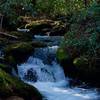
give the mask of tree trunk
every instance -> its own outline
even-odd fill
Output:
[[[1,16],[0,27],[0,32],[2,30],[3,18],[3,16]]]
[[[5,37],[11,39],[18,40],[18,37],[16,36],[11,35],[7,33],[1,32],[0,33],[0,37]]]
[[[36,3],[36,0],[32,0],[31,2],[35,7]]]
[[[85,7],[86,8],[87,8],[89,4],[89,0],[83,0]]]

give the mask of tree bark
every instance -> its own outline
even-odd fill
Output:
[[[5,37],[16,40],[19,38],[16,36],[10,35],[10,34],[2,32],[0,32],[0,37]]]
[[[31,2],[35,7],[36,3],[36,0],[32,0]]]
[[[85,7],[87,8],[89,4],[89,0],[83,0]]]
[[[0,27],[0,32],[2,30],[3,18],[3,16],[1,16]]]

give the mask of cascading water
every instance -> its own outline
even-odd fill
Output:
[[[29,58],[27,62],[18,66],[18,72],[21,79],[25,82],[36,87],[41,93],[42,94],[45,96],[44,100],[98,100],[97,98],[97,94],[95,90],[88,90],[80,88],[71,88],[68,86],[69,84],[68,78],[65,78],[65,76],[63,70],[59,64],[57,63],[55,58],[56,58],[55,54],[58,47],[59,46],[53,46],[51,47],[43,48],[39,48],[35,49],[35,51],[34,55]]]

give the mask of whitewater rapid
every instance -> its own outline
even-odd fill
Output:
[[[69,87],[69,78],[66,78],[63,71],[62,67],[57,63],[55,57],[55,53],[58,47],[57,46],[53,46],[53,47],[44,48],[36,49],[34,55],[30,57],[29,58],[26,63],[19,65],[18,66],[18,74],[21,79],[25,82],[31,85],[36,87],[45,98],[43,99],[46,100],[99,100],[98,97],[97,91],[94,89],[88,89],[80,88],[76,87],[72,88]],[[51,61],[48,61],[49,60]]]

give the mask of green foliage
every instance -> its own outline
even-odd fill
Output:
[[[0,12],[3,14],[5,14],[3,15],[7,18],[9,26],[13,26],[11,27],[15,26],[16,28],[17,21],[19,16],[22,15],[28,14],[32,14],[33,10],[33,6],[31,2],[31,0],[8,0],[4,1],[4,0],[1,2],[0,0]]]
[[[42,0],[37,0],[36,5],[36,10],[39,12],[43,14],[50,14],[48,15],[57,14],[55,15],[60,14],[66,13],[66,12],[65,8],[66,10],[65,0],[46,0],[48,1]]]
[[[99,32],[100,32],[100,4],[96,3],[94,3],[93,6],[92,6],[88,9],[88,13],[91,17],[92,15],[92,17],[95,21],[96,27],[96,31]]]
[[[70,15],[76,12],[82,11],[82,10],[86,9],[85,5],[84,0],[70,0],[72,1],[68,0],[33,0],[35,1],[31,0],[2,0],[4,1],[0,1],[0,12],[4,14],[6,17],[8,21],[8,25],[11,27],[14,27],[15,30],[17,26],[17,23],[19,19],[18,17],[22,15],[24,16],[25,15],[32,15],[30,16],[36,15],[40,15],[40,16],[44,15],[48,17],[48,16],[51,17],[55,17],[61,15],[61,16],[64,15]],[[95,0],[88,0],[88,6],[90,6],[93,2]]]
[[[31,33],[27,33],[23,32],[11,31],[13,32],[9,32],[9,34],[14,36],[18,37],[19,40],[24,41],[31,41],[32,39],[33,38]]]
[[[37,0],[36,2],[36,6],[35,6],[37,11],[43,14],[46,14],[47,16],[47,14],[51,16],[61,15],[65,15],[76,12],[77,11],[78,11],[82,10],[86,8],[84,2],[84,0],[70,0],[72,1],[68,0],[46,0],[48,1],[42,0]],[[88,5],[91,5],[94,0],[87,0],[89,1]]]
[[[66,33],[65,37],[65,41],[62,42],[63,47],[69,48],[70,49],[71,47],[72,51],[71,53],[74,52],[75,47],[76,48],[78,53],[79,53],[80,56],[84,56],[89,59],[92,59],[94,56],[94,58],[98,58],[99,57],[97,49],[98,50],[100,47],[100,43],[99,41],[100,37],[98,28],[100,25],[99,26],[100,19],[98,19],[98,17],[100,18],[100,14],[98,10],[100,6],[98,5],[100,4],[96,4],[96,3],[94,4],[86,10],[85,9],[83,15],[82,12],[78,13],[75,14],[77,15],[73,15],[70,21],[71,23],[69,31]]]
[[[31,2],[31,0],[20,0],[22,1],[18,0],[6,0],[6,1],[0,4],[0,8],[1,12],[5,14],[10,16],[10,14],[16,14],[16,15],[22,12],[19,12],[25,10],[28,11],[32,11],[32,6],[33,6]],[[18,9],[18,13],[17,11]]]

